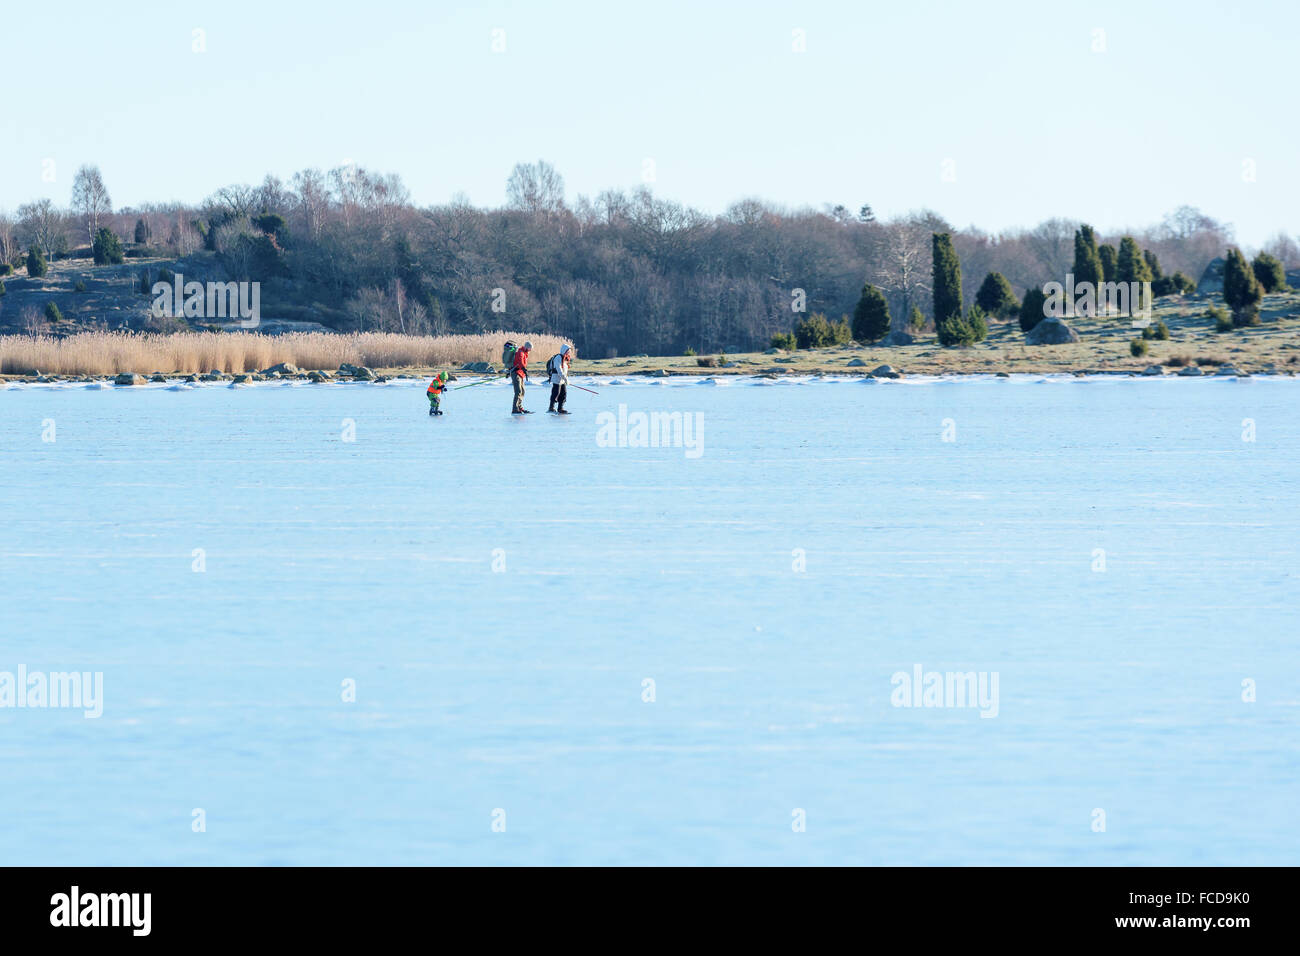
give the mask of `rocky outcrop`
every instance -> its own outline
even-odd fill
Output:
[[[885,364],[877,367],[870,372],[870,375],[877,378],[884,378],[897,379],[902,377],[902,373],[893,368],[891,365]]]
[[[114,385],[119,386],[129,386],[144,385],[146,381],[145,377],[136,373],[120,373],[114,379]]]
[[[914,337],[909,333],[900,329],[896,329],[892,331],[881,340],[881,344],[887,346],[899,346],[914,344]]]
[[[1066,344],[1080,341],[1079,334],[1060,319],[1048,317],[1041,320],[1026,334],[1025,342],[1030,345],[1051,345]]]
[[[1201,295],[1221,294],[1223,290],[1224,272],[1227,261],[1221,257],[1215,257],[1206,267],[1197,283],[1196,292]]]
[[[339,366],[338,373],[341,376],[348,376],[358,381],[374,381],[376,376],[370,368],[362,366],[356,366],[349,363],[344,363]]]

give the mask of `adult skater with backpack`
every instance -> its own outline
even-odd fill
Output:
[[[551,387],[550,404],[548,408],[548,413],[570,414],[564,407],[567,397],[567,373],[574,352],[571,346],[565,344],[560,352],[550,358],[546,366],[550,379]]]
[[[513,389],[513,403],[512,414],[530,414],[529,410],[523,408],[522,404],[524,397],[527,378],[527,365],[532,347],[531,341],[526,341],[523,345],[514,351],[510,360],[511,378]]]

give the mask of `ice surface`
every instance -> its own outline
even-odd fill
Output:
[[[103,671],[104,714],[0,707],[0,860],[13,864],[548,863],[1299,864],[1300,652],[1296,648],[1300,526],[1300,381],[999,378],[855,382],[655,379],[622,379],[575,378],[567,418],[544,415],[548,389],[529,389],[530,416],[511,416],[503,383],[448,393],[441,418],[428,417],[423,384],[224,388],[13,386],[0,395],[0,670]],[[1000,712],[891,707],[892,674],[928,670],[997,672]],[[600,446],[597,414],[699,413],[703,451]],[[193,809],[206,811],[207,832],[191,832]],[[1256,681],[1258,701],[1242,702],[1242,681]],[[791,831],[795,808],[806,810],[807,832]],[[492,832],[494,809],[506,810],[506,832]],[[344,680],[356,681],[356,703],[341,701]],[[1106,811],[1106,833],[1091,829],[1096,808]]]

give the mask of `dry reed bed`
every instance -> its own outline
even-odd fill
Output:
[[[503,343],[509,338],[519,344],[528,339],[534,343],[534,361],[544,361],[568,341],[551,335],[504,332],[431,337],[372,332],[346,334],[306,332],[270,336],[252,332],[223,333],[131,334],[123,332],[84,332],[60,339],[46,336],[0,336],[0,374],[114,375],[122,372],[151,373],[253,372],[285,361],[305,369],[335,369],[345,363],[382,368],[459,366],[470,361],[499,363]]]

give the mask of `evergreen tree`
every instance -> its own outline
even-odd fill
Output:
[[[1258,324],[1258,306],[1263,294],[1263,289],[1253,270],[1241,252],[1235,248],[1231,248],[1228,252],[1225,265],[1223,291],[1225,301],[1232,310],[1232,323],[1236,328]]]
[[[932,238],[932,276],[935,326],[939,344],[945,346],[970,344],[974,339],[974,332],[963,318],[960,264],[948,233],[933,233]]]
[[[146,223],[142,218],[138,218],[134,228],[134,240],[136,244],[141,245],[145,244],[149,241],[150,235],[150,231]]]
[[[970,330],[973,341],[981,341],[985,339],[988,333],[987,314],[984,309],[975,303],[968,309],[966,323]]]
[[[1047,296],[1040,288],[1028,288],[1024,295],[1019,316],[1019,322],[1022,332],[1029,333],[1045,316],[1045,311]]]
[[[986,276],[976,295],[975,302],[988,314],[1006,318],[1018,312],[1020,304],[1016,298],[1010,284],[1002,274],[997,272],[990,272]]]
[[[880,290],[868,283],[864,285],[860,298],[854,311],[852,329],[852,335],[855,340],[866,342],[876,342],[890,332],[891,320],[887,300]]]
[[[1264,292],[1271,293],[1278,291],[1286,287],[1286,278],[1284,266],[1277,258],[1265,252],[1260,252],[1252,262],[1252,269]]]
[[[1117,281],[1117,261],[1118,255],[1115,246],[1108,244],[1103,244],[1098,247],[1099,258],[1102,266],[1103,281]]]
[[[26,263],[27,270],[30,277],[41,277],[47,274],[47,266],[45,258],[39,248],[33,247],[29,249]]]
[[[1074,256],[1073,273],[1076,286],[1084,281],[1098,286],[1103,280],[1104,272],[1093,229],[1084,223],[1076,232],[1074,239]]]
[[[1148,250],[1143,250],[1143,257],[1149,268],[1153,282],[1163,278],[1163,273],[1159,264],[1156,254]]]
[[[1143,257],[1135,240],[1131,237],[1126,236],[1122,238],[1117,257],[1117,273],[1114,281],[1127,283],[1151,281],[1153,277],[1149,265]]]

